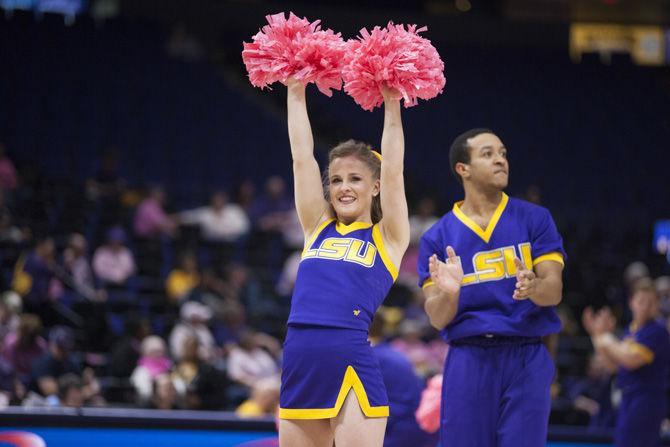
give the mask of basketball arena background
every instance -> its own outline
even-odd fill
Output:
[[[291,164],[285,120],[285,89],[280,84],[265,92],[250,86],[241,59],[242,45],[265,24],[265,15],[290,10],[353,38],[360,28],[394,22],[429,26],[426,34],[445,61],[446,86],[443,95],[403,111],[406,143],[406,185],[415,228],[448,211],[463,192],[449,174],[448,146],[465,128],[491,127],[508,146],[512,179],[507,193],[547,206],[554,216],[568,252],[560,314],[564,328],[552,344],[559,373],[554,384],[548,446],[610,445],[619,397],[611,376],[600,371],[579,319],[585,306],[612,306],[622,327],[630,317],[625,303],[631,281],[643,276],[655,279],[665,317],[670,313],[670,11],[670,1],[654,0],[385,0],[299,1],[257,0],[0,0],[0,315],[2,350],[26,336],[30,345],[17,356],[0,356],[0,446],[152,445],[190,446],[277,445],[273,409],[277,399],[276,376],[301,237],[292,207]],[[445,350],[423,314],[412,266],[405,268],[384,306],[385,336],[410,358],[423,381],[438,373]],[[311,90],[308,99],[318,158],[323,163],[329,146],[351,137],[379,144],[382,113],[363,111],[341,91],[328,98]],[[55,343],[67,350],[72,370],[57,379],[55,395],[45,396],[31,363]],[[170,374],[168,382],[144,382],[135,372],[148,333],[161,359],[150,365]],[[205,334],[194,360],[186,361],[179,326],[197,320]],[[219,233],[208,233],[201,211],[210,206],[224,207],[231,216]],[[111,268],[103,259],[110,246],[123,247],[126,262]],[[161,222],[148,230],[141,217],[145,212]]]

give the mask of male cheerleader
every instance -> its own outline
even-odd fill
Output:
[[[536,447],[545,446],[550,405],[550,386],[556,369],[540,337],[560,331],[560,321],[553,308],[561,301],[564,254],[562,240],[547,209],[509,197],[503,191],[508,183],[509,167],[506,148],[498,137],[488,129],[472,129],[458,136],[450,147],[450,167],[464,189],[466,197],[424,234],[421,240],[418,270],[426,299],[425,308],[432,325],[442,331],[442,335],[451,347],[445,364],[440,439],[440,446],[465,446]]]
[[[590,307],[583,312],[583,325],[590,335],[595,349],[602,353],[619,367],[617,384],[623,393],[616,426],[616,447],[654,447],[660,445],[660,426],[666,414],[666,384],[670,362],[670,337],[663,320],[659,320],[659,298],[653,283],[650,278],[642,278],[636,284],[629,302],[633,318],[621,341],[612,334],[615,326],[615,319],[608,308],[604,308],[595,314]]]

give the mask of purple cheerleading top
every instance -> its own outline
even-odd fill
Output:
[[[319,226],[305,246],[297,275],[291,306],[288,324],[304,324],[355,329],[367,330],[378,307],[382,303],[398,274],[398,269],[391,261],[384,246],[379,226],[368,223],[356,222],[346,225],[331,218]]]
[[[664,393],[670,365],[670,337],[663,321],[653,320],[648,322],[643,326],[638,328],[631,324],[626,330],[622,341],[627,344],[629,349],[640,354],[645,359],[645,364],[638,369],[632,370],[621,367],[618,372],[617,384],[624,394],[642,389],[655,390],[659,393]]]
[[[446,246],[452,246],[462,265],[464,274],[456,317],[442,330],[442,336],[448,341],[467,337],[491,334],[505,336],[537,337],[560,331],[560,321],[553,307],[539,307],[529,299],[521,300],[513,299],[516,281],[515,257],[520,258],[529,269],[542,262],[551,261],[563,264],[566,257],[561,238],[548,209],[517,199],[511,198],[504,194],[486,229],[481,228],[461,211],[459,202],[421,237],[418,263],[419,285],[423,287],[433,284],[429,271],[429,258],[435,253],[442,262],[446,257]]]

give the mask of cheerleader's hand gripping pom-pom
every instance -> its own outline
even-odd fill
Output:
[[[416,105],[419,99],[431,99],[441,93],[446,82],[443,72],[445,66],[437,51],[429,41],[419,35],[426,27],[417,29],[415,25],[409,25],[406,30],[404,25],[390,23],[384,28],[376,27],[370,32],[365,28],[361,29],[359,37],[347,42],[347,51],[345,63],[342,73],[345,91],[365,110],[371,110],[383,103],[381,89],[383,85],[398,91],[406,108]]]
[[[340,89],[342,85],[341,72],[346,46],[340,34],[335,34],[331,29],[321,30],[318,20],[311,22],[305,18],[300,19],[291,12],[286,20],[284,12],[266,16],[268,23],[254,36],[251,43],[244,42],[242,56],[250,80],[253,85],[262,89],[275,82],[287,83],[288,78],[292,77],[304,84],[315,83],[320,91],[328,96],[332,94],[331,89]]]

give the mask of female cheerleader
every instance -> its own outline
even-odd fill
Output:
[[[289,138],[292,152],[296,209],[305,235],[305,245],[293,295],[284,352],[279,418],[279,434],[281,447],[324,446],[382,447],[389,409],[387,397],[378,363],[367,340],[367,331],[376,310],[387,294],[397,276],[398,268],[409,241],[409,225],[403,175],[404,140],[399,101],[393,91],[384,88],[384,126],[381,144],[381,155],[363,143],[352,140],[339,144],[330,151],[327,169],[322,178],[313,151],[314,143],[307,111],[304,84],[289,79],[287,101]]]

